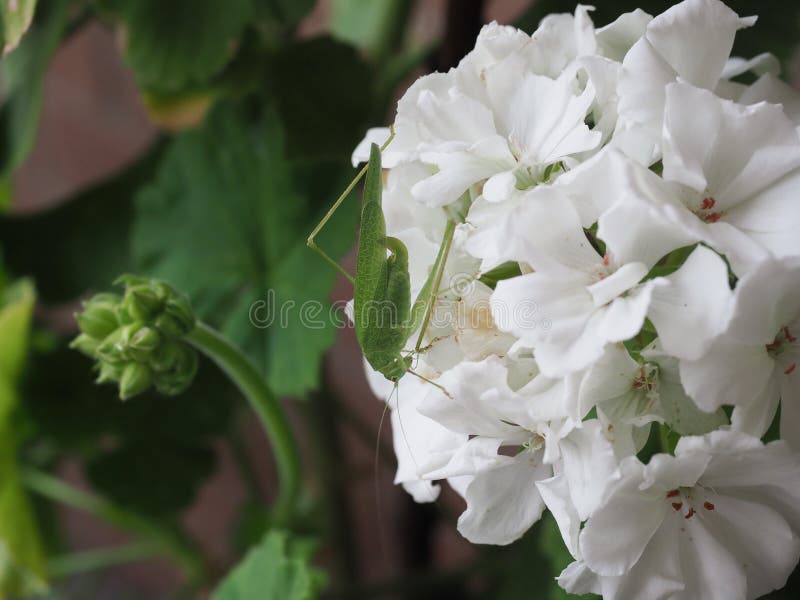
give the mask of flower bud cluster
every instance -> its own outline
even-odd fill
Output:
[[[187,388],[195,376],[198,360],[196,351],[183,339],[194,327],[195,319],[188,300],[164,282],[126,275],[117,281],[125,286],[124,294],[102,293],[96,295],[84,303],[83,310],[75,315],[81,332],[70,345],[95,360],[98,373],[97,383],[113,382],[118,384],[120,398],[125,400],[143,392],[152,386],[159,392],[166,395],[178,394]]]

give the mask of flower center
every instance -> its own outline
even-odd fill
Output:
[[[639,372],[632,382],[633,390],[642,391],[649,395],[656,392],[658,388],[658,367],[650,363],[646,363],[640,367]]]
[[[685,520],[690,520],[697,515],[699,510],[710,511],[715,510],[715,505],[707,499],[698,497],[698,487],[691,488],[678,488],[671,490],[666,493],[666,498],[673,510],[681,514]]]
[[[698,208],[694,210],[694,213],[702,220],[707,223],[713,223],[719,221],[724,214],[716,208],[717,200],[711,196],[707,196],[702,199]]]
[[[772,342],[766,345],[766,349],[769,356],[781,363],[784,368],[784,374],[789,375],[795,371],[797,365],[796,360],[798,353],[800,353],[800,345],[798,345],[798,338],[792,333],[792,329],[796,323],[790,325],[786,325],[779,330]]]

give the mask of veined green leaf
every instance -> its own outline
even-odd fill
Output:
[[[224,68],[233,55],[245,26],[253,16],[252,0],[168,0],[106,0],[101,6],[123,22],[125,37],[125,57],[133,69],[139,86],[149,91],[174,92],[205,83]]]
[[[289,159],[331,159],[348,158],[366,130],[371,118],[378,118],[373,98],[365,90],[371,89],[374,73],[361,59],[354,48],[326,37],[287,44],[276,53],[267,64],[266,91],[275,102],[282,124],[291,134],[286,140]]]
[[[287,532],[274,530],[268,533],[258,546],[254,547],[223,581],[212,596],[212,600],[313,600],[325,585],[324,574],[310,565],[314,544],[303,538],[294,538]]]
[[[180,135],[168,150],[155,183],[140,194],[133,234],[133,250],[139,272],[165,279],[190,296],[198,316],[213,323],[238,342],[267,374],[271,386],[278,394],[299,395],[316,386],[321,355],[335,337],[328,296],[336,275],[305,248],[306,235],[341,182],[343,163],[290,163],[286,156],[284,130],[273,110],[254,120],[226,106],[215,110],[203,128]],[[349,248],[355,223],[355,203],[347,203],[336,223],[323,234],[323,242],[337,257]]]

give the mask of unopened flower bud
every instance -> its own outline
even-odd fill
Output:
[[[174,369],[177,362],[181,360],[181,344],[173,341],[169,341],[161,344],[151,355],[149,359],[149,364],[154,371],[158,373],[166,372]]]
[[[164,282],[126,275],[116,281],[126,287],[123,297],[112,294],[99,294],[84,304],[84,312],[76,315],[82,332],[72,343],[72,347],[97,360],[98,383],[117,382],[121,399],[128,399],[154,384],[160,392],[172,395],[183,391],[191,382],[196,372],[198,359],[196,353],[183,339],[195,326],[195,319],[187,299]]]
[[[85,333],[80,333],[70,344],[70,348],[75,349],[87,356],[92,357],[96,356],[96,351],[100,343],[97,339]]]
[[[151,327],[145,326],[135,332],[128,343],[128,347],[132,350],[139,352],[149,353],[156,349],[161,341],[161,337],[157,331]]]
[[[187,332],[184,322],[165,312],[162,312],[153,322],[153,326],[161,332],[167,337],[172,338],[182,338]]]
[[[195,327],[195,317],[188,300],[180,294],[174,293],[169,299],[166,306],[165,313],[174,319],[178,324],[181,331],[181,337],[189,333]]]
[[[102,301],[98,302],[94,301],[90,301],[85,304],[82,312],[74,314],[81,332],[101,341],[119,326],[119,322],[115,308],[115,305]]]
[[[99,345],[96,349],[96,355],[99,360],[113,363],[117,363],[127,361],[128,357],[124,350],[122,339],[124,328],[119,328],[106,337]]]
[[[125,363],[121,363],[117,365],[107,362],[98,362],[98,369],[99,372],[95,382],[99,384],[110,382],[118,382],[122,374]]]
[[[152,373],[149,367],[142,363],[134,362],[130,362],[123,368],[119,381],[119,392],[121,400],[126,400],[146,390],[151,384],[153,380]]]
[[[156,373],[154,377],[154,383],[157,390],[161,393],[167,395],[175,395],[180,393],[186,389],[191,384],[197,371],[198,365],[198,360],[196,352],[191,348],[185,345],[179,345],[173,355],[172,367],[168,370]]]
[[[125,308],[133,319],[147,323],[156,317],[164,305],[163,299],[159,297],[153,290],[144,286],[140,286],[129,290],[125,293]]]
[[[150,354],[156,349],[161,341],[161,337],[157,330],[147,326],[142,326],[134,333],[130,337],[127,344],[128,351],[134,360],[145,362],[149,359]]]
[[[131,342],[131,340],[136,333],[144,327],[143,323],[135,321],[120,328],[118,335],[120,347],[127,349]]]

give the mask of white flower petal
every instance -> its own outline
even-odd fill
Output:
[[[607,576],[621,576],[632,568],[641,557],[651,538],[660,527],[666,513],[666,504],[659,498],[651,498],[641,492],[639,486],[642,476],[643,466],[634,460],[624,461],[626,471],[624,478],[613,485],[604,506],[597,510],[581,532],[579,546],[584,561],[596,573]]]
[[[703,356],[713,340],[725,330],[731,315],[733,297],[728,282],[728,271],[725,262],[713,251],[703,246],[698,246],[675,273],[663,278],[668,283],[655,289],[649,309],[648,316],[655,326],[664,350],[671,355],[688,360],[695,360]]]
[[[390,132],[389,128],[380,127],[368,129],[364,139],[358,144],[352,155],[351,160],[353,167],[357,167],[361,163],[369,161],[370,148],[373,143],[377,144],[381,146],[387,141],[390,136]],[[390,168],[394,166],[391,161],[387,160],[385,153],[382,157],[382,164],[383,168]]]
[[[645,32],[647,26],[653,17],[639,8],[631,12],[624,13],[613,22],[597,30],[596,36],[600,52],[605,56],[617,61],[622,61],[627,53],[633,45]]]
[[[452,431],[470,435],[478,435],[508,440],[528,441],[531,434],[512,424],[527,420],[526,408],[522,398],[510,389],[507,382],[507,369],[497,357],[489,357],[480,362],[463,362],[443,374],[436,382],[442,389],[431,386],[420,405],[420,412]]]
[[[770,74],[774,76],[780,73],[781,68],[779,59],[771,53],[762,53],[750,59],[746,59],[739,57],[732,57],[728,59],[721,75],[722,79],[731,79],[746,73],[751,72],[759,76]]]
[[[781,80],[775,75],[768,73],[761,77],[741,94],[737,101],[743,104],[752,104],[763,101],[781,105],[786,115],[796,124],[800,123],[800,95],[796,89]]]
[[[484,139],[467,148],[456,150],[448,148],[446,152],[436,151],[425,151],[420,154],[420,158],[423,162],[435,165],[440,171],[412,186],[412,193],[418,201],[429,206],[443,206],[456,201],[472,185],[496,173],[506,171],[515,165],[514,158],[508,150],[506,142],[498,136],[484,138]]]
[[[580,532],[581,520],[571,498],[567,478],[563,475],[558,475],[535,483],[542,499],[554,517],[565,545],[574,558],[579,556],[578,537]]]
[[[588,519],[604,499],[607,488],[614,480],[617,462],[612,445],[605,436],[600,422],[595,419],[584,422],[582,427],[574,430],[566,438],[562,439],[560,444],[563,461],[563,473],[568,482],[570,496],[581,521]]]
[[[787,375],[785,373],[781,378],[781,408],[780,431],[781,438],[785,440],[796,451],[800,452],[800,376],[794,372]]]
[[[731,51],[735,34],[737,30],[750,25],[752,21],[742,19],[722,2],[718,0],[686,0],[661,13],[648,24],[645,36],[659,54],[667,61],[679,76],[694,85],[712,89],[720,77]],[[701,55],[704,60],[696,60]]]
[[[664,131],[664,177],[687,185],[702,193],[708,192],[716,201],[715,209],[723,213],[767,187],[800,164],[800,140],[791,123],[779,106],[763,103],[747,106],[720,99],[710,92],[679,82],[667,86]]]
[[[677,596],[681,600],[691,600],[699,598],[711,600],[730,600],[735,598],[745,600],[747,588],[747,579],[742,567],[725,547],[720,544],[700,522],[701,515],[684,524],[686,531],[679,537],[680,545],[678,553],[681,559],[681,568],[686,588],[684,593]],[[676,513],[670,517],[686,521],[683,515]]]
[[[595,594],[601,594],[602,590],[598,576],[582,561],[575,561],[567,566],[561,573],[557,579],[559,586],[570,594],[583,595],[592,593]]]
[[[710,496],[715,510],[700,511],[701,526],[707,530],[723,548],[735,558],[737,565],[742,567],[747,581],[747,598],[758,598],[775,589],[783,587],[800,558],[800,540],[783,517],[770,507],[760,503],[720,494]],[[719,587],[720,572],[712,565],[705,565],[703,576],[711,586]],[[708,558],[706,554],[698,552],[698,559],[704,563]]]
[[[516,177],[512,171],[506,171],[494,175],[487,180],[483,188],[483,196],[487,201],[495,203],[507,200],[513,195],[516,188]]]
[[[634,287],[643,279],[648,272],[648,267],[644,263],[638,262],[632,262],[623,265],[618,269],[606,277],[591,285],[587,286],[587,289],[591,295],[594,303],[596,307],[601,307],[609,303]]]
[[[797,209],[796,199],[800,190],[800,169],[796,169],[772,185],[757,194],[747,201],[729,210],[725,215],[725,221],[741,230],[749,237],[770,251],[772,255],[779,258],[800,256],[800,240],[796,233],[800,225],[800,213]],[[800,151],[800,143],[796,149]]]
[[[731,339],[727,336],[721,336],[710,346],[706,355],[702,359],[691,361],[685,360],[680,362],[680,370],[681,380],[688,394],[700,408],[709,412],[717,409],[724,404],[735,405],[746,405],[763,394],[775,368],[774,362],[768,355],[764,346],[750,346]]]
[[[472,543],[502,545],[511,543],[520,537],[540,518],[545,506],[536,487],[536,482],[551,477],[552,470],[541,462],[541,452],[526,451],[514,457],[511,463],[497,468],[479,473],[467,487],[465,493],[467,508],[458,519],[458,531]]]

